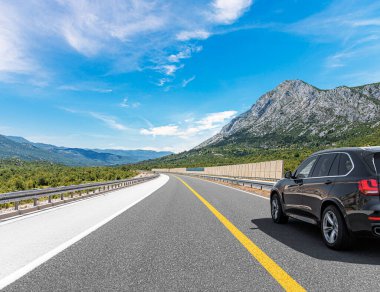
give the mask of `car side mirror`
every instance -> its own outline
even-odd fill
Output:
[[[285,178],[287,179],[291,179],[293,176],[291,171],[287,171],[285,174]]]

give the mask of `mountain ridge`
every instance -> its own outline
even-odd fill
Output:
[[[274,89],[262,95],[250,109],[235,118],[222,128],[220,132],[194,148],[200,149],[211,145],[215,146],[230,143],[237,143],[252,142],[258,147],[272,147],[297,144],[297,139],[311,145],[313,140],[323,144],[323,138],[327,144],[337,142],[346,133],[352,134],[352,129],[361,126],[367,126],[372,123],[372,126],[378,126],[380,122],[380,83],[373,83],[354,87],[340,86],[330,90],[320,89],[301,80],[285,80]],[[264,142],[265,138],[272,139]],[[286,138],[281,144],[282,138]],[[272,136],[277,134],[278,138]]]
[[[64,147],[41,143],[34,143],[22,137],[0,135],[0,158],[18,158],[31,161],[46,161],[73,166],[108,166],[134,163],[149,159],[153,159],[172,154],[172,152],[164,151],[138,150],[120,150],[88,149]]]

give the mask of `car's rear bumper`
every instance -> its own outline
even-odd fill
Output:
[[[363,210],[359,211],[352,212],[346,216],[347,226],[350,232],[358,236],[367,236],[365,237],[371,236],[380,238],[380,212],[376,211]]]

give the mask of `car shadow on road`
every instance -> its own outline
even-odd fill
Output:
[[[325,246],[322,240],[319,228],[316,226],[299,221],[294,219],[290,219],[288,224],[274,224],[271,218],[252,219],[251,221],[258,228],[252,227],[253,230],[258,229],[278,241],[293,249],[318,259],[353,263],[364,264],[380,265],[380,240],[378,239],[362,238],[357,240],[349,250],[341,251],[335,251],[330,249]]]

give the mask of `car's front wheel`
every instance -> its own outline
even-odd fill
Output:
[[[288,216],[285,215],[283,211],[280,199],[277,193],[271,196],[271,215],[274,222],[280,224],[287,223],[288,221]]]
[[[321,230],[323,239],[326,245],[331,248],[336,250],[340,250],[349,247],[350,243],[350,237],[343,217],[336,206],[330,205],[323,212],[321,226]]]

